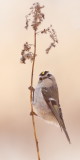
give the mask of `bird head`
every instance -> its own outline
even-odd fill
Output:
[[[39,83],[43,82],[44,80],[48,80],[53,81],[53,77],[54,78],[52,74],[48,71],[44,71],[40,73],[39,76]]]

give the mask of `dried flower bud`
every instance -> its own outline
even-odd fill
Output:
[[[25,64],[25,59],[23,55],[20,60],[20,62]]]
[[[26,24],[25,28],[28,29],[30,18],[29,20],[29,16],[31,16],[32,14],[33,20],[31,25],[35,31],[37,30],[39,25],[40,25],[44,18],[44,15],[41,11],[42,8],[44,8],[44,6],[39,6],[41,5],[37,2],[38,3],[34,3],[32,7],[30,8],[31,12],[26,16]]]
[[[45,29],[41,31],[41,33],[45,33],[46,34],[47,33],[46,29]]]
[[[27,52],[29,53],[24,53],[21,58],[21,60],[20,58],[21,63],[26,63],[24,62],[28,59],[31,60],[31,63],[34,59],[35,58],[33,53],[31,52]],[[35,54],[35,56],[36,56],[36,55]]]
[[[52,40],[51,44],[50,45],[46,50],[47,55],[48,54],[51,48],[56,46],[56,43],[58,43],[57,36],[55,31],[52,27],[52,26],[51,24],[49,28],[48,26],[48,28],[41,31],[42,35],[43,33],[47,34],[47,32]]]
[[[58,43],[58,40],[56,38],[56,43]]]
[[[34,55],[30,52],[24,55],[25,59],[32,59],[30,58]]]
[[[24,54],[24,50],[22,50],[21,53],[22,56]]]
[[[31,45],[30,44],[29,45],[27,41],[24,45],[24,51],[29,51],[31,49]]]
[[[29,45],[24,44],[24,50],[26,51],[28,51],[32,48],[28,46]]]

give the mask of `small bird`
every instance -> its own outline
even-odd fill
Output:
[[[66,136],[69,143],[70,143],[70,139],[66,129],[65,124],[63,118],[62,112],[59,101],[59,97],[57,84],[54,76],[48,71],[43,71],[45,72],[41,72],[39,76],[39,80],[37,86],[34,91],[33,98],[33,106],[34,112],[32,114],[36,115],[40,117],[49,122],[55,123],[53,122],[58,122],[59,125],[61,129],[63,129],[64,132]]]

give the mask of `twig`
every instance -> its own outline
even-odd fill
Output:
[[[38,160],[40,160],[39,146],[38,141],[37,134],[36,133],[36,129],[34,116],[32,113],[32,122],[33,126],[34,134],[36,145],[37,152]],[[34,68],[35,63],[36,49],[36,31],[34,31],[34,57],[32,65],[31,79],[31,89],[33,86],[33,82]],[[31,112],[33,112],[32,99],[32,88],[30,91],[30,98],[31,108]]]
[[[27,41],[24,45],[23,49],[21,53],[21,60],[20,58],[21,63],[24,63],[24,65],[26,60],[30,60],[32,63],[31,79],[31,86],[29,87],[30,91],[30,99],[31,109],[31,113],[33,113],[33,107],[32,102],[33,96],[33,92],[32,87],[33,89],[33,84],[34,68],[35,63],[36,51],[36,35],[40,34],[39,33],[43,34],[47,34],[48,33],[52,41],[49,46],[46,50],[46,53],[50,53],[49,52],[51,48],[56,46],[56,43],[58,43],[57,37],[53,28],[52,29],[52,25],[46,29],[44,29],[40,31],[38,31],[38,29],[42,22],[45,18],[45,16],[42,12],[41,10],[45,7],[43,6],[42,6],[37,2],[38,3],[34,3],[30,9],[30,13],[26,16],[26,25],[25,27],[27,30],[30,25],[34,31],[34,44],[29,44]],[[30,114],[32,115],[32,121],[34,133],[35,140],[37,152],[38,160],[40,160],[40,158],[39,145],[37,136],[36,132],[36,128],[35,123],[34,114]],[[34,45],[34,52],[33,50],[32,46],[33,47]],[[29,17],[33,16],[32,17],[32,18]]]

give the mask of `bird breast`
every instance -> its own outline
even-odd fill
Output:
[[[41,116],[42,115],[46,114],[46,113],[50,112],[50,110],[47,105],[47,103],[46,103],[42,94],[41,87],[37,86],[39,87],[36,87],[34,94],[34,99],[33,103],[34,109],[37,114]]]
[[[53,114],[47,104],[45,100],[44,99],[43,95],[42,94],[41,88],[42,90],[42,88],[38,86],[35,90],[34,95],[33,107],[36,114],[43,119],[47,121],[46,122],[52,123],[53,125],[53,121],[55,125],[57,121],[56,120]]]

